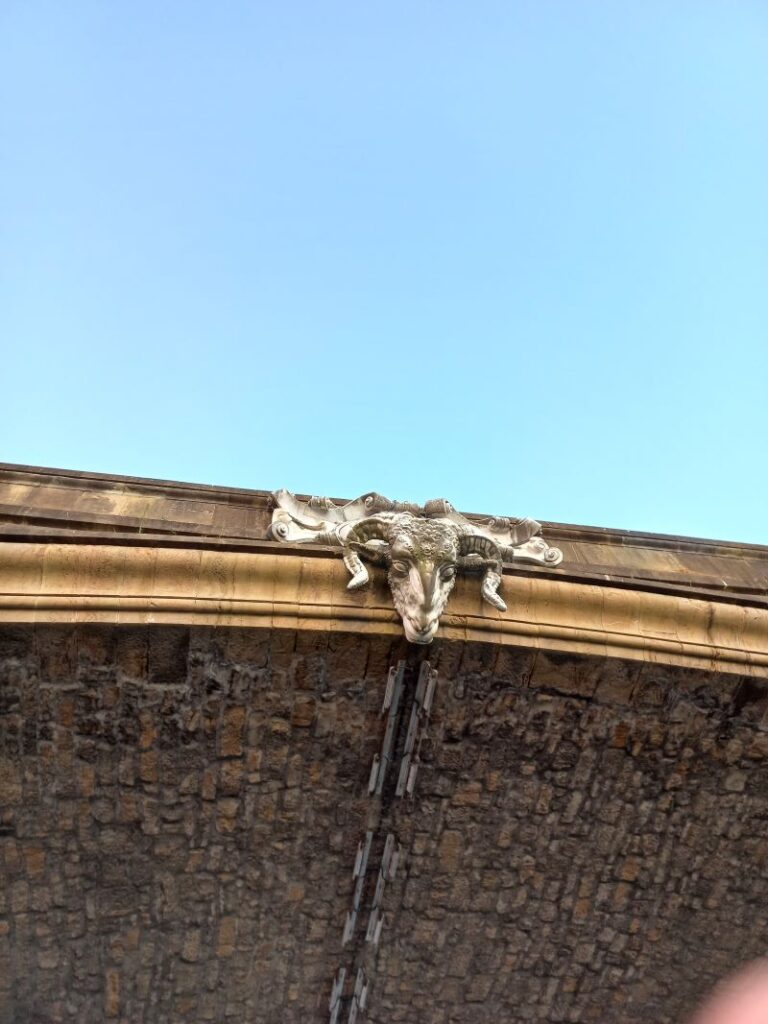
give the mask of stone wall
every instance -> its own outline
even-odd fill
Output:
[[[768,937],[768,686],[759,680],[610,660],[443,641],[418,652],[401,641],[347,634],[171,627],[44,627],[0,630],[1,759],[0,770],[0,1021],[7,1022],[323,1022],[336,968],[364,966],[369,980],[368,1021],[422,1024],[478,1024],[488,1022],[682,1022],[702,994],[726,970],[764,951]],[[397,799],[390,783],[379,802],[368,796],[369,769],[385,729],[380,710],[389,665],[404,657],[409,695],[421,660],[428,656],[440,674],[413,800]],[[365,828],[398,836],[404,856],[384,895],[385,924],[377,951],[358,934],[342,949],[343,922],[352,902],[355,853]]]

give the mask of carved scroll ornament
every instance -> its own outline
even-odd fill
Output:
[[[268,536],[285,543],[312,543],[339,546],[351,578],[347,589],[357,590],[369,583],[368,563],[386,568],[391,592],[408,640],[420,644],[432,643],[458,572],[482,572],[481,594],[485,601],[503,612],[507,607],[498,593],[504,562],[529,562],[553,568],[563,560],[561,550],[549,546],[541,535],[541,525],[532,519],[493,518],[481,524],[468,520],[443,499],[430,500],[424,506],[395,502],[373,492],[339,507],[325,497],[302,501],[286,490],[274,492],[275,508]]]

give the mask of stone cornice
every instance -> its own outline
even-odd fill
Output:
[[[262,513],[267,524],[274,505],[270,491],[161,480],[157,479],[30,466],[0,462],[0,522],[5,514],[16,518],[45,519],[62,524],[103,523],[105,519],[126,520],[124,528],[153,522],[177,533],[181,521],[194,532],[211,532],[207,523],[194,524],[195,517],[180,519],[173,514],[180,504],[219,506]],[[553,522],[541,520],[542,527],[556,542],[628,550],[641,549],[741,559],[752,557],[768,565],[768,546],[734,541],[717,540]],[[156,499],[152,506],[160,514],[156,520],[148,519],[145,506],[131,499]],[[240,536],[238,522],[236,527],[218,527],[216,534]],[[59,499],[40,498],[41,493],[53,490],[59,491]],[[488,519],[489,513],[463,513],[470,519]],[[94,499],[90,509],[87,498],[90,492]],[[140,509],[140,514],[133,516],[128,512]],[[345,499],[338,496],[335,501],[342,503]]]
[[[172,546],[166,538],[142,538],[142,545],[80,537],[75,544],[41,537],[36,540],[6,540],[0,548],[0,621],[33,623],[96,622],[244,626],[341,631],[356,630],[372,634],[398,635],[402,629],[383,578],[378,574],[367,592],[350,593],[345,589],[346,571],[339,557],[321,548],[296,550],[263,541],[240,551],[211,547]],[[442,621],[440,635],[443,640],[472,640],[622,658],[768,677],[768,608],[672,592],[660,592],[538,571],[506,570],[503,587],[509,610],[501,612],[483,605],[475,584],[459,580]]]

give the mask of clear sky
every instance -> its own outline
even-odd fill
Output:
[[[768,3],[743,0],[495,0],[128,2],[6,0],[0,6],[0,337],[1,351],[0,460],[67,468],[351,497],[373,488],[400,500],[444,496],[465,510],[768,544]]]

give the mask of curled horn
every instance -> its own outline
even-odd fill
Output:
[[[459,541],[459,554],[462,559],[473,554],[478,554],[484,559],[485,569],[481,590],[483,599],[499,610],[506,611],[506,605],[497,592],[502,576],[502,557],[500,548],[493,540],[484,536],[475,534],[462,535]]]
[[[344,542],[343,555],[343,561],[352,577],[347,586],[347,590],[356,590],[361,588],[369,582],[369,572],[358,553],[366,551],[366,547],[371,540],[389,541],[385,523],[375,517],[370,517],[354,525],[347,534]],[[377,555],[375,551],[368,549],[368,553],[373,557]]]

